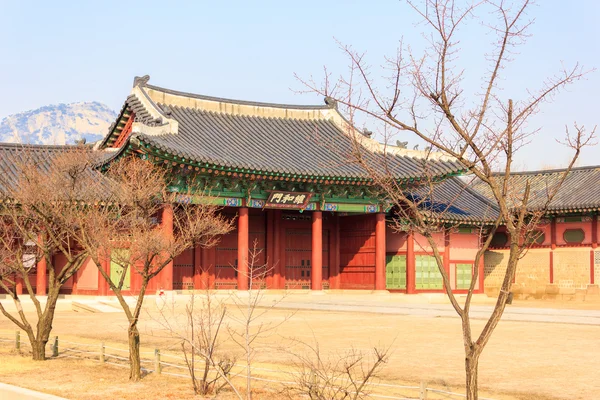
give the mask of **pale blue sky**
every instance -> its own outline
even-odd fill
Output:
[[[293,74],[321,77],[323,64],[338,72],[344,71],[347,65],[333,38],[367,51],[372,64],[379,65],[384,55],[393,53],[400,37],[407,43],[419,44],[421,27],[415,25],[418,19],[403,2],[394,0],[360,1],[196,1],[191,2],[163,1],[5,1],[0,2],[0,117],[50,104],[80,101],[100,101],[117,110],[121,107],[135,75],[151,74],[151,83],[175,89],[230,98],[287,103],[322,103],[322,99],[314,95],[298,95],[292,89],[301,89]],[[533,36],[515,57],[516,61],[507,69],[504,84],[506,96],[519,98],[525,87],[538,88],[544,77],[558,71],[563,60],[569,65],[577,61],[590,68],[600,66],[600,2],[592,0],[542,0],[529,12],[536,20],[530,31]],[[563,134],[565,125],[574,121],[591,126],[600,122],[596,100],[600,91],[600,70],[555,98],[532,122],[543,130],[529,147],[519,155],[517,166],[533,169],[564,164],[569,156],[553,140]],[[584,151],[580,165],[600,164],[600,145]],[[472,50],[460,62],[477,73],[481,55]],[[471,38],[466,31],[465,47],[473,45],[484,47],[488,39],[477,34],[475,29]]]

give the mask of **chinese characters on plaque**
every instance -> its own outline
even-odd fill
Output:
[[[299,209],[305,209],[313,193],[299,192],[292,192],[276,191],[272,191],[269,196],[265,205],[266,208],[280,208]]]

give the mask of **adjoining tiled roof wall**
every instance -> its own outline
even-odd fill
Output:
[[[34,167],[42,168],[45,171],[49,171],[52,166],[52,160],[58,156],[65,153],[72,152],[77,150],[76,146],[29,145],[17,144],[0,143],[0,173],[2,176],[0,179],[0,198],[5,197],[8,190],[18,184],[20,178],[19,175],[20,170],[19,165],[24,164]],[[110,185],[107,178],[100,173],[90,168],[87,173],[91,175],[89,177],[99,184],[92,195],[95,200],[101,199],[106,196],[110,189]],[[111,153],[103,152],[97,152],[98,162],[113,155]]]
[[[361,178],[369,178],[363,168],[352,161],[353,145],[351,138],[347,135],[333,122],[325,119],[307,120],[284,118],[270,118],[230,114],[159,104],[162,112],[179,123],[179,132],[174,135],[153,135],[137,134],[140,140],[171,154],[191,161],[214,164],[232,168],[244,168],[268,172],[275,172],[302,175]],[[405,179],[431,174],[438,176],[455,173],[463,169],[459,162],[424,160],[412,157],[395,155],[384,156],[380,153],[372,153],[365,150],[364,155],[373,166],[383,168],[386,162],[392,174],[398,178]]]
[[[574,168],[570,171],[564,182],[548,207],[549,212],[579,212],[596,210],[600,209],[600,166]],[[510,189],[512,194],[521,197],[528,180],[531,186],[529,209],[543,208],[548,199],[548,194],[554,191],[565,170],[550,170],[546,171],[523,172],[513,173],[510,177]],[[487,184],[480,181],[475,181],[471,187],[492,200],[493,196]],[[500,174],[495,177],[502,183],[503,178]]]
[[[418,186],[412,189],[412,193],[417,199],[427,198],[428,201],[423,202],[423,210],[427,213],[429,217],[435,220],[468,224],[471,223],[493,222],[498,216],[498,211],[495,204],[469,187],[468,183],[457,177],[451,177],[440,182],[433,184],[432,188],[427,185]]]

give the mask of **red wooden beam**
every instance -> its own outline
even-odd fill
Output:
[[[311,266],[311,290],[322,290],[322,232],[323,228],[322,223],[322,211],[313,211],[312,216],[312,229]]]
[[[112,146],[114,148],[118,148],[122,146],[123,144],[127,139],[132,130],[132,125],[134,121],[135,114],[131,113],[130,117],[121,131],[120,135]]]

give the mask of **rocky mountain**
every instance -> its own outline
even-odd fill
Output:
[[[77,102],[79,103],[62,104],[45,106],[38,109],[11,115],[3,119],[0,123],[0,142],[42,144],[72,144],[84,137],[88,143],[102,139],[106,134],[110,124],[116,119],[116,113],[105,105],[97,102]]]

